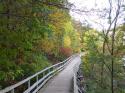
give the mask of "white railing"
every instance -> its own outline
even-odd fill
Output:
[[[25,79],[14,85],[8,87],[2,90],[0,90],[0,93],[18,93],[15,91],[17,91],[19,87],[25,84],[25,86],[28,88],[26,89],[21,93],[36,93],[42,86],[43,88],[43,84],[44,86],[46,82],[58,72],[64,69],[64,68],[70,61],[70,60],[76,56],[78,55],[74,55],[70,57],[62,62],[56,64],[46,68],[46,69],[43,70]],[[33,84],[32,81],[35,80],[35,81]]]
[[[82,82],[79,78],[83,78],[82,79],[84,78],[79,75],[81,74],[78,74],[78,73],[80,69],[80,63],[78,63],[74,68],[74,74],[73,78],[74,86],[74,93],[85,93],[85,88],[79,84],[83,83]]]

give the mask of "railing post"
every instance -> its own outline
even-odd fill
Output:
[[[59,63],[57,68],[61,66],[61,63],[60,65]]]
[[[37,84],[37,88],[38,86],[38,78],[39,78],[37,74],[36,78]]]
[[[50,69],[52,68],[49,68],[48,71],[48,73],[50,73]]]
[[[11,93],[14,93],[14,89],[13,90],[12,88]]]
[[[28,82],[28,88],[30,88],[30,79]]]
[[[45,76],[45,72],[42,73],[43,77]]]

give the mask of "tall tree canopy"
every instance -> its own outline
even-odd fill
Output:
[[[76,43],[79,40],[76,38],[80,37],[75,37],[76,33],[72,25],[71,20],[69,13],[69,10],[65,8],[68,4],[67,0],[0,0],[0,88],[2,88],[15,83],[20,80],[21,80],[34,73],[58,61],[60,61],[69,56],[73,53],[74,49],[73,47],[78,47]],[[77,52],[79,51],[74,51]],[[49,61],[54,61],[52,62]]]

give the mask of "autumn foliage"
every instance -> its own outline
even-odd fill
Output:
[[[70,12],[65,9],[60,8],[55,5],[62,5],[63,8],[67,4],[66,0],[0,0],[0,90],[8,86],[20,81],[29,76],[30,76],[46,67],[61,61],[65,59],[72,54],[75,50],[79,48],[79,39],[78,33],[74,28],[72,24],[72,20],[69,14],[69,13]]]
[[[66,57],[67,57],[71,56],[73,52],[71,48],[67,47],[61,47],[60,50],[60,54]]]

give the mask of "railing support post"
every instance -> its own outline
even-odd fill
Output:
[[[12,88],[11,93],[14,93],[14,89],[13,90]]]
[[[30,88],[30,79],[28,82],[28,88]]]
[[[42,73],[43,77],[45,76],[45,72]]]
[[[39,81],[38,77],[39,78],[37,74],[36,78],[37,84],[37,88],[38,86],[38,79]]]
[[[48,69],[48,73],[50,73],[50,69]]]

